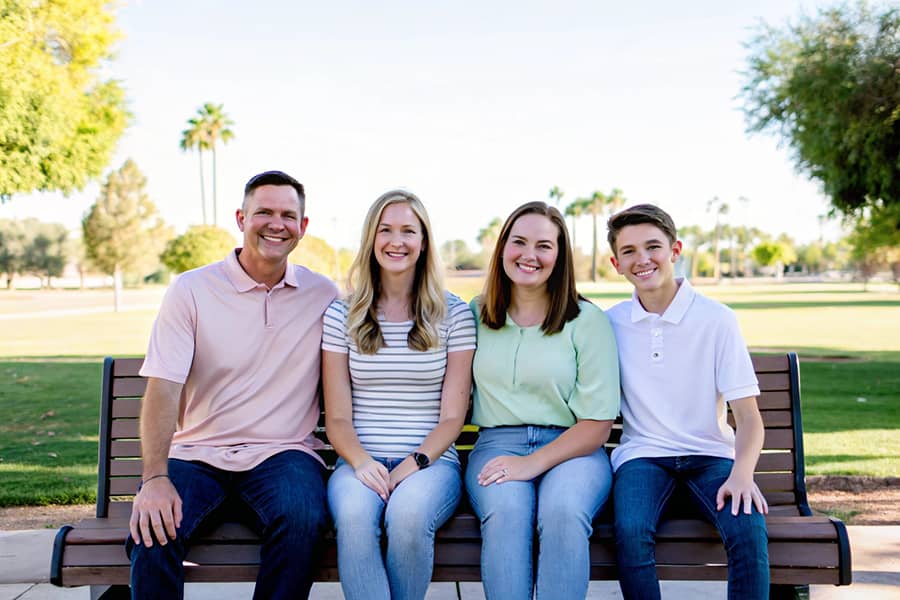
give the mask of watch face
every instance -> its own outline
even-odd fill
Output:
[[[430,460],[428,456],[423,453],[416,452],[412,454],[416,463],[420,469],[429,466]]]

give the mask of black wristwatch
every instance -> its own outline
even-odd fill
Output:
[[[431,464],[429,458],[426,454],[418,452],[413,452],[412,456],[415,462],[420,470],[426,468]]]

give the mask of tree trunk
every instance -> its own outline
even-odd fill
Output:
[[[114,304],[114,309],[116,313],[120,312],[121,304],[122,282],[122,275],[121,270],[118,265],[117,265],[114,271],[113,278]]]
[[[199,164],[200,180],[201,202],[201,208],[203,225],[207,225],[207,219],[205,199],[205,181],[203,169],[202,149],[198,146]]]
[[[593,233],[591,266],[591,282],[597,282],[597,255],[598,251],[597,228],[597,213],[595,209],[592,213]]]
[[[85,289],[85,269],[83,264],[78,264],[79,280],[79,289],[84,292]]]
[[[215,145],[213,145],[212,150],[212,213],[213,211],[212,219],[213,225],[217,227],[217,217],[218,213],[217,208],[217,173],[216,150]]]
[[[737,262],[736,244],[735,240],[732,240],[732,245],[730,251],[730,263],[731,275],[732,279],[737,277]]]
[[[713,277],[716,282],[718,282],[720,278],[720,229],[717,221],[715,232],[714,248],[713,267]]]

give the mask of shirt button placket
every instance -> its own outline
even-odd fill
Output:
[[[650,358],[652,363],[662,363],[664,356],[664,344],[663,329],[658,325],[651,328],[650,347]]]

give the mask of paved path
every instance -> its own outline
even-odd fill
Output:
[[[900,598],[900,526],[873,527],[853,526],[848,528],[853,556],[853,583],[850,587],[811,586],[811,600],[883,600]],[[50,530],[0,532],[0,600],[86,600],[90,597],[88,588],[57,588],[48,583],[49,560],[55,530]],[[727,597],[724,582],[662,582],[663,598],[689,600]],[[252,584],[188,584],[186,591],[186,600],[236,600],[250,598],[252,594]],[[592,582],[589,592],[588,599],[620,599],[621,595],[616,582]],[[315,584],[311,598],[315,600],[338,600],[343,598],[339,584]],[[454,584],[441,583],[430,586],[427,600],[449,600],[457,597]],[[465,600],[480,600],[484,598],[480,584],[462,583],[461,587]]]

